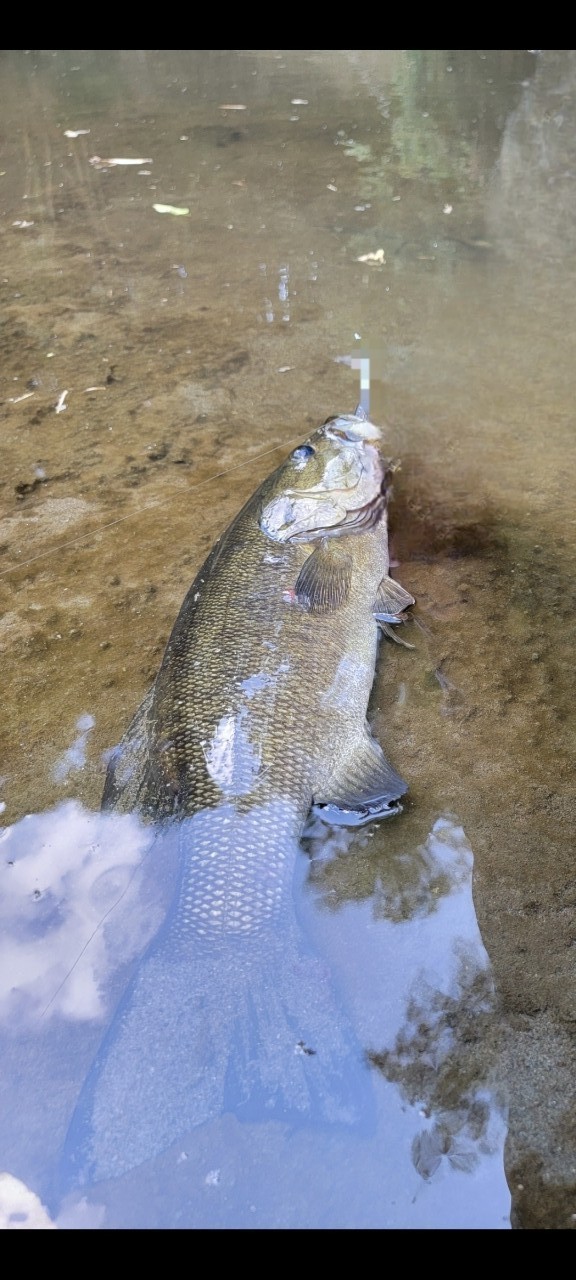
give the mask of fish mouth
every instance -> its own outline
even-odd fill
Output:
[[[359,413],[344,415],[338,415],[328,418],[321,429],[327,438],[356,444],[362,442],[372,442],[379,441],[382,436],[382,429],[370,421],[366,415],[360,416]]]

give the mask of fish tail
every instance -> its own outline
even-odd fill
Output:
[[[317,955],[311,953],[295,926],[288,936],[284,930],[281,946],[269,947],[264,964],[248,964],[241,978],[241,1003],[227,1043],[224,1107],[246,1121],[276,1119],[292,1126],[321,1127],[334,1125],[361,1128],[371,1123],[373,1102],[369,1072],[359,1043],[337,998],[329,966]]]
[[[185,1142],[192,1129],[229,1111],[244,1121],[278,1120],[291,1125],[364,1127],[372,1124],[372,1096],[368,1065],[337,1001],[327,965],[304,946],[296,922],[279,936],[249,943],[228,939],[216,950],[192,944],[184,956],[170,935],[157,942],[143,959],[86,1080],[67,1135],[58,1179],[61,1193],[124,1174],[161,1153],[177,1140]]]
[[[302,855],[295,840],[278,836],[274,860],[259,856],[251,813],[233,826],[227,809],[215,815],[196,815],[188,829],[180,828],[174,846],[169,833],[154,858],[156,867],[167,867],[171,854],[177,854],[179,884],[164,924],[139,963],[84,1083],[68,1132],[61,1161],[60,1187],[65,1190],[122,1175],[151,1159],[206,1122],[230,1111],[245,1121],[279,1120],[290,1124],[364,1126],[372,1123],[372,1088],[368,1064],[337,998],[329,967],[311,947],[296,915],[295,868]]]

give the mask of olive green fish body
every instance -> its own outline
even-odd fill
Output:
[[[304,506],[309,489],[293,490],[294,518],[285,531],[276,510],[291,481],[307,482],[297,455],[314,445],[303,446],[264,483],[218,541],[187,594],[174,627],[155,685],[133,722],[110,767],[104,795],[104,807],[140,811],[155,819],[180,818],[230,802],[239,814],[282,800],[297,814],[300,828],[312,804],[351,805],[381,787],[383,804],[396,801],[405,788],[368,734],[366,711],[375,671],[379,626],[400,621],[399,612],[414,600],[388,577],[389,564],[385,494],[386,469],[373,446],[354,430],[378,430],[355,415],[337,419],[334,440],[316,432],[328,455],[348,450],[368,454],[369,485],[353,486],[348,502],[367,500],[358,528],[343,504],[327,510],[323,488],[308,501],[320,529],[299,529],[298,503]],[[324,525],[334,513],[342,519]]]

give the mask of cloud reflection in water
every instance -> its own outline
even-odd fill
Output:
[[[103,991],[104,981],[111,971],[135,956],[154,934],[162,919],[162,907],[148,900],[148,892],[135,874],[152,844],[153,834],[135,817],[89,813],[71,799],[48,813],[27,816],[0,834],[0,856],[4,879],[0,899],[0,1020],[13,1031],[55,1015],[72,1020],[102,1019],[106,1013]],[[114,914],[114,929],[106,922]]]

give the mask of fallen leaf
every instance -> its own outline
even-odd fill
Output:
[[[384,251],[381,247],[378,250],[361,256],[357,258],[357,261],[363,263],[372,263],[380,265],[384,265],[386,261]]]
[[[153,163],[152,158],[124,158],[120,157],[104,158],[98,156],[94,156],[89,159],[90,164],[98,168],[107,168],[121,166],[143,165]]]
[[[175,216],[184,216],[189,215],[190,211],[188,207],[180,207],[158,203],[154,203],[152,208],[159,213],[164,213],[171,214]]]

